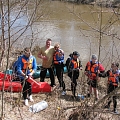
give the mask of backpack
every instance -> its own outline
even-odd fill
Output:
[[[67,58],[66,62],[65,66],[66,65],[68,72],[70,68],[71,58]]]
[[[71,62],[71,58],[67,58],[66,62],[66,66],[68,71],[68,75],[71,79],[72,76],[72,73],[70,67]]]
[[[12,69],[14,74],[17,74],[17,69],[18,59],[22,56],[18,56],[17,60],[14,61],[12,65]]]
[[[18,59],[21,57],[19,55],[17,59],[17,60],[15,60],[12,64],[11,68],[13,72],[12,81],[20,81],[19,77],[17,73],[17,71]]]
[[[66,66],[68,71],[68,75],[71,79],[72,76],[72,72],[71,63],[72,58],[67,58],[66,62]],[[76,69],[74,72],[75,72],[76,76],[77,80],[79,76],[79,70]],[[81,62],[78,58],[79,61],[78,61],[81,68],[82,64],[81,66]]]
[[[70,52],[69,58],[67,58],[65,65],[67,67],[68,73],[70,70],[70,66],[71,60],[73,56],[72,52],[71,54]]]

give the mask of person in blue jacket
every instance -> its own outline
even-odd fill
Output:
[[[62,90],[62,95],[65,95],[66,93],[65,87],[65,83],[63,79],[64,65],[64,52],[61,48],[60,50],[60,45],[59,44],[55,44],[54,48],[55,50],[55,54],[54,52],[53,58],[54,66],[56,70],[56,74],[60,85],[60,89],[61,87],[63,91]]]
[[[32,102],[34,101],[32,97],[32,91],[31,84],[28,82],[27,81],[28,77],[32,77],[33,73],[36,71],[37,67],[36,59],[31,53],[30,48],[26,47],[24,50],[23,55],[20,57],[19,58],[17,64],[17,73],[21,82],[22,86],[23,86],[23,90],[22,92],[25,103],[26,106],[30,105],[28,103],[28,99]]]

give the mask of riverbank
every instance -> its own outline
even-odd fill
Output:
[[[24,103],[25,102],[21,99],[20,98],[20,94],[22,93],[13,93],[5,92],[4,95],[4,118],[0,120],[92,120],[90,119],[95,120],[101,119],[104,120],[108,119],[111,120],[120,120],[119,113],[118,115],[106,110],[102,109],[102,106],[104,106],[107,100],[107,98],[102,102],[95,108],[93,110],[93,106],[103,99],[102,98],[106,95],[106,88],[105,79],[101,79],[99,83],[99,95],[100,99],[98,101],[94,101],[94,95],[91,96],[93,97],[87,98],[85,97],[83,101],[83,99],[77,100],[73,99],[72,94],[71,90],[70,92],[70,87],[71,83],[69,78],[66,73],[66,75],[64,75],[64,78],[66,86],[66,93],[68,93],[64,96],[61,95],[61,91],[60,90],[56,88],[53,92],[49,93],[43,93],[33,94],[34,102],[35,103],[29,102],[29,104],[30,106],[39,102],[43,101],[43,100],[47,102],[48,106],[46,109],[37,113],[33,113],[29,111],[29,106],[25,106]],[[81,75],[78,79],[77,92],[77,94],[81,94],[85,96],[87,91],[87,82],[85,76],[82,76],[82,73]],[[119,108],[120,103],[118,99],[118,104],[117,108],[119,112],[120,110],[120,106]],[[44,80],[49,83],[50,83],[49,77]],[[56,83],[58,86],[58,81],[56,77]],[[113,109],[112,104],[110,110],[112,110]],[[0,104],[0,105],[2,109],[2,104]],[[39,79],[35,80],[38,81],[39,81]],[[2,103],[1,99],[0,102],[1,103]],[[0,94],[2,94],[1,91]]]
[[[59,1],[64,1],[71,2],[79,4],[83,4],[96,5],[104,7],[108,7],[117,8],[120,6],[120,0],[61,0]],[[56,0],[54,0],[54,1],[55,1]]]

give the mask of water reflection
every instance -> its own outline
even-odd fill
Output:
[[[102,16],[102,20],[101,22],[100,15],[100,8],[94,6],[84,5],[80,5],[69,3],[62,2],[58,1],[52,1],[50,2],[44,1],[44,4],[42,4],[42,7],[40,7],[36,14],[36,16],[41,14],[43,11],[44,15],[41,18],[36,21],[32,27],[32,29],[34,32],[34,37],[35,41],[33,45],[37,45],[41,46],[45,45],[45,42],[47,38],[51,38],[53,41],[53,45],[57,42],[61,43],[61,47],[65,52],[65,59],[68,57],[69,53],[73,52],[75,50],[79,52],[81,56],[80,56],[83,63],[84,64],[90,59],[90,55],[94,53],[98,55],[99,53],[99,45],[100,47],[100,61],[104,63],[103,64],[107,66],[107,62],[108,63],[114,60],[120,61],[119,60],[119,52],[116,52],[120,50],[119,44],[119,40],[115,38],[112,38],[112,36],[107,36],[108,33],[112,33],[113,32],[119,35],[120,32],[119,27],[117,22],[114,23],[116,24],[110,24],[117,18],[113,14],[112,10],[108,8],[104,8],[103,11]],[[29,29],[24,36],[23,36],[26,41],[24,41],[24,46],[29,44],[28,40],[32,39],[31,38],[31,32]],[[100,28],[100,24],[102,21],[101,29],[107,34],[102,34],[101,41],[101,46],[99,41],[100,39],[100,34],[99,32]],[[25,20],[20,18],[21,23],[25,22]],[[30,37],[26,37],[28,32]],[[114,31],[111,29],[114,28]],[[114,44],[113,42],[114,39]],[[39,59],[38,62],[39,64]]]

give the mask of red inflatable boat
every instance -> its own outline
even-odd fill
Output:
[[[18,81],[14,81],[13,83],[12,79],[12,75],[2,73],[1,71],[0,74],[0,90],[2,90],[3,86],[4,83],[4,91],[20,92],[22,91],[22,87],[20,82]],[[32,93],[47,92],[51,92],[51,86],[46,82],[36,82],[34,79],[30,78],[28,80],[28,83],[29,81],[32,85]]]

